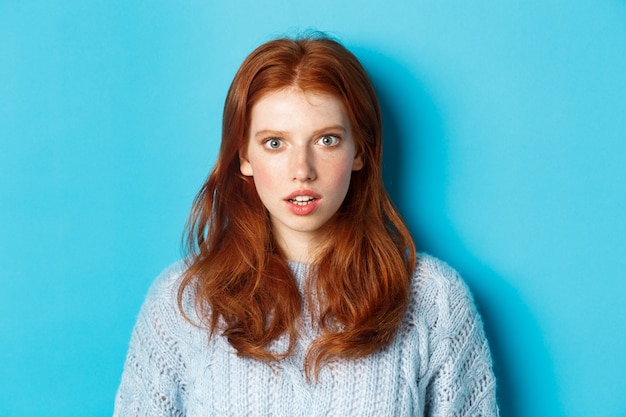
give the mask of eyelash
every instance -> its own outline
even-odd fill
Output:
[[[263,141],[263,146],[271,150],[275,150],[279,148],[274,148],[269,145],[273,142],[279,142],[282,147],[282,139],[275,137],[270,137]]]
[[[333,138],[335,142],[330,145],[324,145],[322,146],[332,147],[337,145],[341,139],[342,138],[338,135],[332,134],[326,134],[324,135],[323,135],[318,139],[316,143],[320,143],[326,138]]]
[[[324,134],[317,139],[315,143],[319,143],[325,147],[332,147],[337,146],[342,139],[340,135],[332,134]],[[283,139],[276,137],[269,137],[263,141],[263,146],[270,150],[275,150],[279,149],[282,145]],[[326,138],[331,138],[335,141],[331,144],[325,146],[322,142]],[[272,147],[271,144],[275,142],[279,142],[279,147]]]

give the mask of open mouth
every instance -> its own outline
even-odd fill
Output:
[[[296,197],[288,199],[289,202],[296,205],[300,206],[304,206],[309,204],[316,200],[316,198],[309,196],[296,196]]]

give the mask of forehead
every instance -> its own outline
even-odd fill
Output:
[[[347,128],[349,124],[346,110],[342,100],[334,95],[322,92],[306,91],[296,88],[288,88],[264,94],[252,107],[250,114],[250,127],[254,130],[255,126],[261,124],[289,124],[305,120],[311,122],[332,122],[338,124],[345,124]]]

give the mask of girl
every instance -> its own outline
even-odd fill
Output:
[[[190,253],[184,261],[167,269],[153,284],[135,326],[115,406],[115,416],[498,416],[490,354],[480,319],[465,285],[452,268],[428,255],[416,255],[414,244],[406,227],[384,189],[381,173],[382,137],[380,109],[372,85],[357,58],[336,41],[323,37],[273,40],[261,46],[246,58],[231,84],[224,107],[222,141],[217,163],[195,200],[187,227]]]

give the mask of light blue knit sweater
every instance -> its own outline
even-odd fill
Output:
[[[302,367],[304,354],[316,331],[308,314],[304,315],[299,343],[293,356],[271,365],[238,356],[224,338],[218,335],[209,339],[206,329],[195,327],[183,319],[177,307],[176,298],[182,266],[178,264],[164,271],[154,283],[142,308],[132,335],[130,346],[115,404],[114,416],[259,416],[488,416],[498,416],[490,354],[481,323],[470,294],[454,270],[432,257],[420,254],[413,279],[409,306],[404,320],[393,342],[383,350],[359,360],[336,360],[321,368],[319,382],[307,383]],[[309,269],[307,265],[292,263],[291,268],[301,287]],[[193,314],[193,297],[189,293],[183,302],[185,310]],[[273,347],[282,351],[287,340],[281,337]]]

